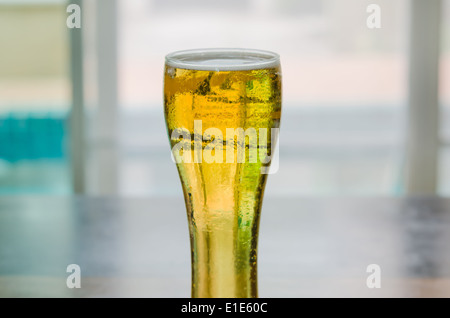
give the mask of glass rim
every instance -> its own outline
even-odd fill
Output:
[[[240,48],[206,48],[202,49],[193,49],[176,51],[165,55],[165,64],[177,68],[195,70],[218,71],[251,70],[275,67],[279,66],[280,62],[280,58],[279,54],[267,50]],[[222,58],[222,64],[217,61]],[[225,60],[228,63],[223,63]]]

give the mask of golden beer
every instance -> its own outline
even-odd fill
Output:
[[[189,225],[191,248],[192,278],[192,297],[257,297],[257,245],[260,214],[268,167],[273,153],[272,136],[280,124],[281,106],[281,72],[278,55],[267,51],[246,50],[184,50],[166,56],[164,80],[164,107],[166,123],[171,145],[176,162],[183,189]]]

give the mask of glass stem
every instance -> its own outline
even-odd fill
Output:
[[[194,226],[190,226],[191,235],[192,279],[192,297],[197,298],[254,298],[258,297],[257,286],[257,235],[257,224],[254,224],[253,228],[248,228],[241,224],[236,226],[224,227],[220,229],[199,230]]]

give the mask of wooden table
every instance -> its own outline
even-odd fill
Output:
[[[260,229],[258,271],[260,297],[450,297],[450,200],[436,197],[408,198],[325,198],[318,199],[266,197],[263,208]],[[0,197],[0,297],[190,297],[190,258],[187,222],[182,198],[50,197]],[[81,271],[81,289],[69,289],[66,284],[68,264],[79,264]],[[379,265],[381,288],[367,288],[367,278],[374,273],[366,271],[369,264]]]

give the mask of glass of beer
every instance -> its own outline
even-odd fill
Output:
[[[200,49],[174,52],[166,56],[164,75],[164,113],[173,156],[181,181],[187,213],[190,237],[192,278],[191,296],[201,298],[258,298],[257,281],[257,246],[260,215],[265,186],[277,139],[281,113],[281,68],[278,54],[268,51],[244,49]]]

